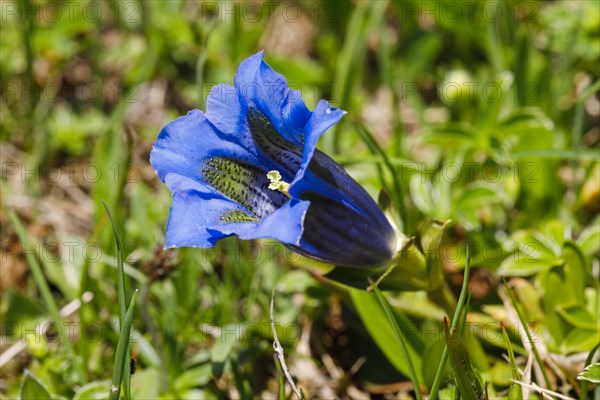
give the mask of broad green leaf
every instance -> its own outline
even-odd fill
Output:
[[[131,380],[132,399],[158,399],[161,388],[161,374],[165,373],[165,372],[155,368],[150,368],[136,371]]]
[[[598,342],[598,330],[578,329],[573,329],[565,338],[561,345],[561,350],[564,352],[583,352],[590,351]]]
[[[582,251],[586,256],[592,256],[600,251],[600,224],[595,223],[583,231],[577,240],[577,244]]]
[[[591,272],[591,264],[587,262],[586,258],[578,247],[571,241],[567,241],[564,246],[563,255],[565,262],[565,267],[568,278],[566,282],[568,290],[573,290],[576,297],[579,302],[585,304],[585,290],[588,273]]]
[[[226,332],[235,331],[237,327],[236,325],[230,326],[227,325],[222,328],[224,332],[215,343],[210,352],[211,354],[212,371],[214,376],[218,379],[222,374],[225,368],[225,366],[236,340],[236,335],[228,335]]]
[[[460,192],[458,199],[456,199],[455,203],[457,207],[466,208],[473,208],[480,207],[483,205],[495,202],[503,202],[503,193],[498,192],[497,188],[488,187],[479,184],[477,185],[468,185],[465,189],[465,191]]]
[[[479,135],[475,128],[471,125],[467,123],[458,123],[450,122],[452,123],[442,124],[428,128],[427,131],[423,132],[420,138],[422,142],[442,145],[455,144],[461,144],[465,143],[470,144],[474,142]]]
[[[438,391],[438,398],[441,400],[455,400],[460,398],[457,387],[454,385],[450,385]]]
[[[494,363],[491,369],[491,379],[494,385],[501,386],[510,386],[513,378],[511,371],[511,367],[503,360]]]
[[[445,230],[450,221],[448,220],[445,221],[429,220],[422,229],[421,234],[421,246],[425,254],[426,259],[427,271],[430,282],[430,291],[438,287],[442,284],[444,278],[443,273],[443,258],[440,253],[440,244]]]
[[[531,321],[543,320],[544,316],[544,313],[541,308],[541,303],[542,293],[529,280],[520,278],[511,279],[511,284],[520,304],[523,308],[527,319]]]
[[[580,304],[574,304],[576,305],[569,306],[561,305],[557,306],[557,311],[565,320],[576,328],[593,330],[597,330],[599,325],[597,320],[590,314],[584,305]]]
[[[189,389],[201,387],[207,384],[211,379],[213,375],[212,366],[209,362],[200,366],[184,371],[177,379],[174,384],[175,389],[179,392],[182,392]]]
[[[434,216],[436,212],[435,208],[431,194],[433,189],[431,183],[428,179],[423,180],[423,176],[415,175],[410,179],[409,184],[409,190],[413,201],[419,210],[428,215]]]
[[[499,274],[506,276],[522,276],[520,277],[530,276],[550,269],[557,264],[556,263],[550,262],[543,262],[539,260],[531,259],[529,254],[518,252],[510,255],[502,262],[499,268]]]
[[[9,288],[2,294],[2,308],[0,312],[0,316],[7,329],[4,334],[6,334],[11,323],[16,327],[20,322],[24,321],[37,319],[47,314],[46,313],[39,304],[15,289]]]
[[[398,325],[396,317],[393,313],[388,301],[378,287],[374,285],[373,291],[382,309],[388,320],[389,324],[394,332],[396,338],[396,342],[400,344],[401,349],[408,366],[411,380],[415,389],[415,395],[417,400],[421,400],[421,393],[419,376],[416,370],[408,349],[408,346],[406,336],[406,332]]]
[[[53,400],[49,392],[45,386],[40,382],[38,378],[33,375],[29,370],[24,370],[24,377],[20,389],[20,396],[21,400]]]
[[[78,389],[73,398],[73,400],[106,400],[106,393],[109,391],[111,383],[108,379],[105,381],[101,381],[91,382],[85,385]]]
[[[178,397],[183,399],[190,400],[216,400],[219,398],[218,396],[208,392],[201,390],[196,389],[192,389],[184,392],[179,395]]]
[[[580,380],[585,380],[592,383],[600,383],[600,363],[595,363],[585,367],[584,371],[578,374],[577,379]]]
[[[445,344],[444,340],[437,340],[437,341],[430,343],[426,348],[423,354],[423,368],[422,374],[424,379],[424,383],[427,387],[431,387],[435,379],[437,368],[432,368],[432,366],[437,366],[442,358],[444,352]],[[441,372],[442,376],[442,381],[446,381],[450,375],[450,368],[446,363],[444,370]]]
[[[471,364],[468,353],[460,336],[457,329],[451,336],[447,321],[444,326],[444,336],[448,350],[450,363],[458,389],[463,398],[470,399],[484,399],[484,393],[478,378],[475,373]]]
[[[560,254],[561,248],[565,241],[565,231],[564,222],[556,220],[551,220],[545,224],[543,231],[544,231],[545,235],[537,236],[541,242],[545,244],[556,254]]]
[[[145,338],[142,333],[138,331],[132,327],[131,336],[136,338],[137,343],[136,344],[139,351],[139,355],[141,360],[143,360],[144,364],[148,366],[158,368],[161,363],[160,358],[157,352],[154,348],[150,341]]]
[[[374,293],[355,289],[349,289],[349,293],[360,317],[370,335],[378,346],[388,359],[400,372],[406,376],[410,376],[410,372],[406,360],[402,354],[402,350],[391,327],[385,314],[376,298]],[[421,355],[424,347],[418,335],[415,334],[416,326],[408,320],[399,320],[398,324],[404,331],[407,341],[409,354],[413,361],[418,374],[422,372],[422,362]],[[419,380],[422,381],[423,377],[419,375]],[[396,313],[396,318],[399,318]]]

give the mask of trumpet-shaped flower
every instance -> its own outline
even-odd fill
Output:
[[[223,84],[214,86],[207,100],[207,112],[193,110],[169,123],[162,129],[151,153],[150,160],[157,174],[172,192],[172,203],[166,230],[166,247],[212,247],[220,238],[235,235],[242,239],[270,238],[281,242],[294,251],[310,258],[340,266],[371,266],[383,264],[393,256],[397,241],[395,232],[382,212],[367,192],[327,155],[315,148],[321,134],[341,119],[345,113],[321,99],[312,112],[308,110],[298,90],[289,89],[285,78],[271,69],[264,61],[261,52],[243,61],[239,67],[232,86]]]

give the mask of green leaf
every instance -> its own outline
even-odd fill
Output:
[[[451,123],[440,124],[429,128],[424,132],[422,134],[420,140],[425,143],[437,144],[440,145],[445,146],[449,144],[454,144],[473,143],[479,135],[475,128],[471,125],[465,122],[449,122]]]
[[[598,329],[598,324],[595,318],[590,314],[585,306],[581,304],[576,304],[569,306],[559,305],[557,308],[558,313],[568,322],[576,328],[594,330]]]
[[[600,383],[600,363],[596,363],[594,364],[588,365],[582,372],[578,374],[577,379],[580,380],[585,380],[592,383]]]
[[[421,400],[421,390],[418,375],[413,363],[407,347],[406,334],[399,328],[397,321],[392,312],[389,304],[377,286],[374,286],[374,292],[388,320],[389,324],[392,328],[396,337],[396,342],[400,344],[402,351],[410,372],[410,377],[413,383],[417,400]]]
[[[499,386],[511,386],[511,381],[512,377],[511,372],[511,367],[503,360],[494,363],[490,371],[491,377],[491,381],[494,385]],[[512,385],[516,385],[513,382]]]
[[[24,377],[20,389],[20,396],[21,400],[53,400],[49,392],[45,386],[41,382],[38,378],[33,375],[27,368],[24,372]]]
[[[586,352],[591,350],[598,341],[598,330],[578,329],[574,329],[566,336],[564,340],[561,344],[561,350],[567,353],[574,352]]]
[[[428,387],[432,387],[437,374],[437,368],[432,368],[440,363],[445,349],[445,343],[442,339],[437,341],[430,343],[425,350],[423,354],[423,368],[422,374],[424,378],[424,384]],[[441,373],[440,380],[444,381],[448,379],[450,375],[450,369],[446,363]]]
[[[220,378],[224,370],[226,362],[228,361],[231,351],[236,340],[236,335],[228,335],[227,333],[223,333],[210,351],[212,366],[212,370],[213,374],[217,379]],[[236,326],[230,327],[226,325],[221,332],[230,332],[231,330],[235,331]]]
[[[421,234],[421,245],[426,258],[427,273],[429,277],[430,283],[429,290],[433,290],[441,285],[444,279],[442,257],[439,250],[441,241],[445,230],[450,221],[429,220],[422,229]]]
[[[3,322],[9,324],[18,324],[19,322],[38,319],[46,314],[45,310],[43,310],[39,303],[24,295],[15,289],[9,288],[4,293],[2,297],[2,313],[0,317]]]
[[[581,234],[577,240],[577,244],[582,251],[586,256],[591,256],[597,253],[600,249],[600,224],[593,224],[584,230]]]
[[[85,385],[78,389],[73,398],[73,400],[106,400],[106,393],[110,388],[110,380],[100,381],[91,382]]]
[[[402,349],[396,338],[394,331],[389,322],[376,297],[373,293],[362,290],[350,289],[349,293],[360,317],[370,335],[381,350],[396,369],[406,376],[410,376],[410,371],[406,360],[402,353]],[[423,349],[423,345],[418,335],[413,332],[405,332],[405,337],[407,337],[408,351],[418,373],[422,371],[422,363],[421,356]],[[403,320],[398,324],[403,328],[417,327],[408,320]],[[419,375],[418,378],[421,382],[423,377]],[[399,315],[395,315],[397,319]]]
[[[452,369],[458,389],[462,397],[466,399],[484,399],[484,393],[478,378],[475,373],[472,366],[465,346],[456,329],[451,335],[449,328],[447,319],[444,324],[444,336],[448,350],[449,358]]]
[[[193,368],[185,371],[179,376],[175,382],[174,386],[177,391],[181,392],[188,389],[194,388],[201,387],[207,384],[211,379],[213,374],[212,371],[212,367],[210,363],[206,363],[198,367]]]
[[[428,180],[423,181],[422,176],[416,175],[410,179],[409,184],[409,189],[411,197],[413,201],[419,210],[428,215],[434,215],[435,209],[432,198],[431,194],[432,190],[430,181]]]
[[[508,256],[501,264],[499,268],[499,274],[506,276],[523,276],[521,277],[530,276],[550,269],[557,264],[550,262],[544,262],[530,258],[530,254],[518,252]]]
[[[140,371],[136,371],[131,383],[132,399],[158,399],[161,387],[161,377],[165,372],[155,368],[148,368]]]
[[[476,208],[486,204],[497,203],[503,201],[503,194],[498,192],[497,188],[488,187],[492,185],[485,186],[482,184],[471,184],[473,185],[468,185],[455,202],[456,206],[462,208]]]

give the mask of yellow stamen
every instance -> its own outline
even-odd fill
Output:
[[[278,170],[273,170],[266,173],[267,177],[271,183],[269,184],[268,188],[272,190],[277,190],[283,193],[290,198],[290,196],[288,191],[290,184],[286,182],[281,180],[281,175]]]

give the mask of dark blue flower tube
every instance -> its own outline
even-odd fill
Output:
[[[172,192],[172,203],[166,230],[166,247],[212,247],[221,238],[235,234],[242,239],[271,238],[281,242],[291,249],[309,258],[336,265],[360,267],[381,265],[393,258],[398,242],[396,233],[382,212],[365,190],[328,156],[316,148],[317,141],[324,132],[339,121],[345,113],[321,99],[312,112],[308,110],[298,91],[289,89],[283,76],[275,72],[265,63],[261,52],[243,61],[239,67],[232,86],[223,84],[214,86],[208,98],[206,114],[196,109],[169,123],[162,129],[150,155],[150,160],[157,174]]]

